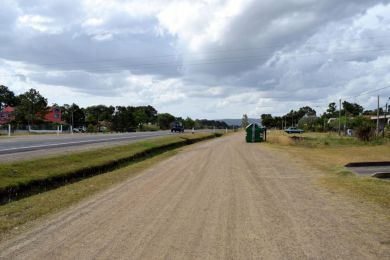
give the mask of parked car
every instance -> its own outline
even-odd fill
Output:
[[[77,127],[73,128],[73,132],[76,133],[85,133],[86,132],[86,128],[83,126],[79,126],[81,127]]]
[[[293,134],[295,133],[300,134],[304,132],[304,130],[294,127],[290,127],[284,130],[284,131],[289,134]]]

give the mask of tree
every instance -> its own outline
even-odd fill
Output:
[[[134,114],[135,120],[140,128],[142,128],[143,125],[148,123],[155,124],[157,121],[157,111],[154,107],[150,106],[138,106],[140,107],[135,107]]]
[[[268,128],[274,127],[275,126],[274,121],[274,119],[271,114],[262,114],[261,117],[261,121],[262,125]]]
[[[9,90],[9,88],[3,85],[0,85],[0,110],[7,106],[15,106],[17,102],[17,99],[12,91]]]
[[[114,113],[115,109],[112,105],[108,107],[104,105],[98,105],[96,106],[92,106],[88,107],[85,109],[85,113],[86,121],[87,125],[92,125],[97,126],[97,130],[100,131],[100,122],[105,121],[110,122],[112,121],[112,117]]]
[[[244,114],[241,122],[241,126],[244,128],[246,128],[249,124],[249,120],[247,114]]]
[[[303,116],[298,122],[298,127],[303,129],[307,131],[314,131],[322,127],[320,118],[319,118],[315,116]]]
[[[212,128],[223,129],[230,127],[223,121],[213,120],[202,119],[198,119],[196,120],[195,121],[195,127],[201,129],[208,129]]]
[[[157,117],[158,124],[160,128],[160,129],[165,130],[170,129],[171,125],[175,120],[175,117],[172,115],[168,113],[161,113],[163,114],[158,114]]]
[[[316,116],[316,111],[312,108],[308,106],[303,107],[299,108],[298,113],[297,111],[298,117],[300,120],[303,116],[307,115],[305,116]]]
[[[130,106],[126,107],[122,106],[117,106],[114,113],[112,120],[112,127],[114,131],[121,132],[130,132],[135,131],[135,130],[137,126],[133,113],[134,113],[135,108]]]
[[[183,124],[184,128],[188,129],[192,129],[195,125],[195,121],[193,120],[189,117],[187,117],[183,122]]]
[[[36,122],[43,121],[45,116],[48,112],[47,99],[42,96],[38,91],[34,89],[30,89],[30,90],[18,96],[19,104],[16,109],[16,121],[24,123],[32,124]]]
[[[336,115],[336,113],[337,109],[336,104],[335,102],[330,102],[332,103],[329,103],[327,111],[327,116],[328,118],[333,117],[337,116]]]
[[[62,118],[65,122],[74,127],[84,126],[85,122],[85,115],[84,110],[77,105],[78,104],[73,103],[72,105],[64,104],[61,108],[62,114]]]
[[[350,103],[346,101],[345,100],[342,104],[344,111],[344,113],[355,116],[357,116],[363,113],[363,107],[360,105],[356,103]]]

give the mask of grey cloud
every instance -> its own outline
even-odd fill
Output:
[[[254,104],[261,110],[263,99],[269,103],[280,101],[291,104],[308,102],[319,103],[338,95],[355,95],[372,86],[389,82],[388,73],[382,68],[390,65],[388,59],[380,60],[390,53],[383,49],[390,44],[390,38],[385,36],[390,34],[390,20],[385,14],[376,17],[380,26],[362,26],[353,24],[372,7],[390,1],[356,0],[324,0],[252,1],[236,16],[225,18],[226,23],[217,39],[205,38],[196,52],[189,48],[187,34],[193,33],[192,37],[198,37],[212,21],[195,21],[194,32],[187,31],[171,34],[166,31],[159,31],[161,25],[157,14],[141,16],[130,15],[124,10],[115,10],[107,16],[92,17],[81,1],[49,1],[45,0],[29,1],[5,1],[0,12],[0,58],[11,61],[17,61],[28,64],[27,71],[15,72],[25,77],[15,76],[18,81],[31,82],[53,86],[64,86],[75,92],[80,92],[92,96],[120,97],[126,91],[137,93],[141,100],[165,104],[173,100],[185,110],[187,105],[193,113],[201,109],[210,113],[220,114],[225,104],[233,104],[241,109],[228,111],[239,113],[248,108],[242,103]],[[56,33],[42,32],[29,27],[17,27],[18,18],[24,15],[36,15],[52,18],[50,25],[62,29]],[[129,75],[152,78],[155,82],[146,84],[126,81]],[[100,17],[104,22],[87,25],[86,20]],[[213,19],[211,14],[205,14],[202,19]],[[359,21],[364,24],[375,23],[371,21]]]

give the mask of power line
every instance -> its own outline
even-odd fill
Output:
[[[354,98],[365,95],[375,92],[377,92],[384,89],[390,88],[390,86],[385,86],[387,87],[384,87],[373,90],[363,92],[360,94],[356,96],[354,96]]]
[[[131,70],[135,71],[140,70],[143,68],[156,68],[161,67],[166,70],[169,67],[179,67],[194,66],[216,64],[224,64],[246,62],[255,61],[263,59],[269,57],[269,55],[262,55],[254,56],[230,57],[209,59],[204,62],[199,62],[203,60],[193,60],[196,62],[194,63],[189,62],[184,64],[182,62],[178,62],[172,63],[173,62],[151,63],[136,64],[126,65],[119,65],[103,66],[86,68],[64,69],[58,70],[55,69],[51,71],[60,72],[77,72],[81,71],[92,72],[110,72],[113,70],[118,69],[122,71],[127,70]],[[287,54],[286,57],[302,57],[318,55],[325,54],[333,55],[348,54],[359,52],[386,52],[390,51],[390,49],[384,48],[386,49],[370,49],[350,50],[346,50],[334,52],[321,52],[296,54]],[[39,73],[39,74],[47,72],[35,72],[35,74]],[[0,75],[0,77],[4,77],[4,75]],[[7,74],[6,77],[10,77]]]
[[[191,53],[181,52],[170,54],[160,55],[156,55],[144,57],[134,57],[120,58],[112,59],[81,61],[64,62],[50,63],[36,64],[39,66],[52,66],[56,65],[77,64],[95,63],[102,62],[112,62],[124,60],[135,59],[151,59],[171,57],[184,56],[189,56],[200,55],[220,53],[245,52],[249,51],[264,50],[275,49],[275,47],[285,47],[287,43],[279,44],[273,44],[268,46],[249,48],[239,48],[223,49],[219,49],[201,52],[197,52]],[[375,37],[361,37],[351,38],[348,40],[360,40],[375,39],[390,38],[390,36],[379,36]],[[315,47],[317,46],[312,46],[308,45],[307,47]]]

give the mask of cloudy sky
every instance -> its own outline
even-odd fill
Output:
[[[76,103],[82,106],[98,104],[115,105],[152,105],[162,112],[168,112],[178,116],[190,116],[196,118],[240,118],[244,112],[254,118],[265,112],[280,115],[304,105],[310,105],[320,113],[324,112],[328,103],[336,101],[340,98],[359,103],[368,108],[375,108],[377,94],[381,95],[384,104],[390,93],[390,68],[390,0],[285,0],[281,1],[267,0],[104,0],[1,0],[0,17],[0,84],[5,85],[18,94],[35,87],[52,103]]]

